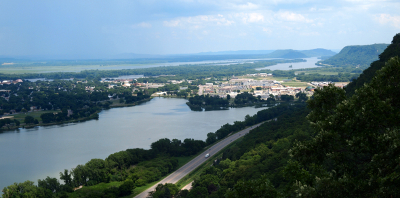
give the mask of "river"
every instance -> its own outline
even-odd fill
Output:
[[[246,114],[252,115],[262,109],[249,107],[218,111],[205,111],[201,112],[191,111],[186,104],[187,100],[174,98],[155,98],[150,101],[133,107],[115,108],[102,111],[99,115],[99,119],[84,122],[24,129],[0,133],[0,190],[13,183],[29,180],[37,182],[37,179],[43,179],[47,176],[59,178],[59,172],[76,167],[76,165],[85,163],[91,159],[96,158],[104,159],[110,154],[130,148],[142,148],[149,149],[151,143],[161,138],[178,139],[182,140],[186,138],[205,140],[207,133],[214,132],[226,123],[232,123],[238,120],[243,120]]]
[[[268,69],[271,70],[285,70],[300,69],[311,68],[320,67],[314,64],[321,60],[316,57],[311,57],[313,58],[302,58],[307,61],[306,62],[288,63],[278,63],[278,64],[262,68],[255,69],[258,70]],[[293,67],[288,67],[291,66]]]

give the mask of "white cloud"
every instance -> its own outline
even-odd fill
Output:
[[[375,16],[376,20],[378,20],[379,23],[384,25],[389,24],[392,26],[397,27],[395,28],[400,28],[400,16],[393,16],[389,14],[382,14]]]
[[[219,14],[217,15],[201,15],[190,17],[183,17],[176,19],[168,21],[163,22],[164,26],[171,27],[196,28],[194,29],[197,29],[206,26],[227,26],[231,25],[236,22],[226,19],[223,15]]]
[[[259,8],[259,6],[253,3],[249,2],[248,2],[244,4],[235,5],[231,7],[241,10],[251,10]]]
[[[294,12],[289,12],[285,11],[287,12],[280,12],[276,14],[276,17],[280,19],[285,21],[296,22],[303,22],[310,23],[314,21],[310,19],[308,19],[301,14],[293,13]]]
[[[165,21],[163,22],[164,26],[171,27],[176,27],[180,24],[180,20],[173,20],[169,21]]]
[[[249,23],[262,22],[264,21],[264,16],[262,14],[258,13],[243,13],[236,15],[241,17],[243,22],[245,23]]]
[[[271,30],[267,28],[263,28],[263,30],[261,30],[269,34],[272,33],[272,30]]]

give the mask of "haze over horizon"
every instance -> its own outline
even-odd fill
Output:
[[[164,1],[150,0],[101,2],[97,1],[44,1],[36,2],[24,0],[0,2],[0,56],[33,56],[79,58],[95,58],[108,57],[124,53],[147,54],[183,54],[205,52],[248,50],[263,50],[286,49],[304,50],[317,48],[340,49],[348,45],[365,45],[377,43],[390,43],[393,37],[400,29],[400,16],[398,12],[400,5],[399,1],[359,0],[347,0],[324,2],[309,0],[277,0],[270,2],[255,0],[246,1],[238,0],[233,1],[221,0],[180,0]]]

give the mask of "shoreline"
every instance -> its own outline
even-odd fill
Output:
[[[4,132],[7,132],[17,130],[21,128],[26,129],[28,129],[41,126],[46,126],[59,125],[71,123],[76,123],[83,122],[95,119],[99,119],[99,113],[104,110],[108,110],[106,109],[103,109],[99,110],[87,117],[71,120],[64,121],[60,122],[44,123],[34,124],[20,126],[16,126],[10,127],[7,129],[0,129],[0,134]],[[111,106],[111,104],[109,109],[114,108],[130,107],[135,106],[149,101],[153,98],[148,98],[150,99],[144,99],[144,100],[129,104],[117,105]]]

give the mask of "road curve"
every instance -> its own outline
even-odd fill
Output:
[[[231,143],[237,139],[243,137],[243,135],[247,134],[251,130],[257,127],[263,123],[259,123],[227,137],[211,147],[209,149],[193,159],[177,170],[165,178],[148,189],[134,197],[137,198],[145,198],[148,196],[149,192],[154,191],[157,185],[160,184],[171,183],[175,183],[177,182],[185,176],[195,169],[200,165],[209,159],[204,157],[208,153],[212,156]]]

